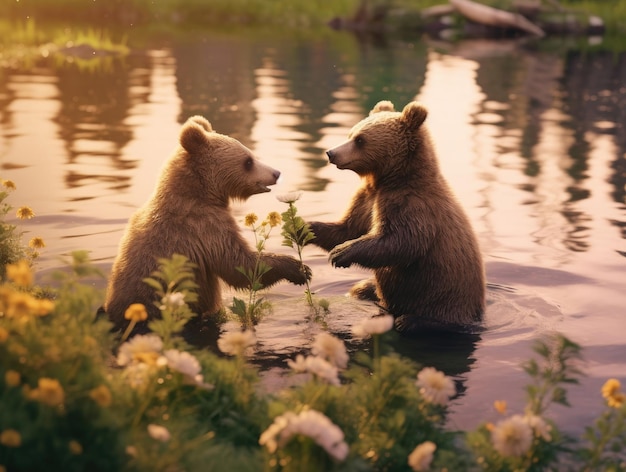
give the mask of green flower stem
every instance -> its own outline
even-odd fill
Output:
[[[120,343],[122,343],[126,341],[127,340],[136,324],[136,320],[131,319],[128,325],[121,338]]]

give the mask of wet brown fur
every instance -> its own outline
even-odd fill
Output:
[[[251,249],[241,234],[238,226],[230,211],[229,202],[233,199],[245,200],[253,194],[269,191],[267,186],[275,184],[280,173],[258,161],[249,150],[235,139],[214,132],[209,122],[202,117],[196,116],[189,119],[181,129],[179,146],[164,168],[152,197],[132,215],[122,239],[110,276],[104,308],[117,329],[122,329],[129,322],[123,318],[125,310],[131,303],[144,303],[151,319],[159,316],[154,290],[143,282],[157,267],[157,258],[171,257],[175,253],[184,255],[197,265],[196,280],[199,286],[199,299],[195,311],[201,314],[213,314],[221,308],[220,279],[233,287],[246,288],[249,282],[235,267],[253,268],[258,254]],[[264,253],[261,260],[272,268],[262,277],[262,284],[266,287],[284,279],[302,285],[310,274],[308,267],[303,273],[298,260],[287,256]],[[136,331],[146,331],[144,322]]]
[[[341,169],[349,169],[360,175],[363,181],[343,219],[336,223],[311,222],[311,227],[316,235],[313,243],[330,252],[329,259],[336,267],[347,267],[354,264],[374,270],[375,280],[357,284],[351,292],[363,298],[376,298],[384,309],[396,316],[396,327],[399,331],[414,332],[424,329],[463,330],[481,321],[485,306],[485,281],[483,263],[477,240],[466,215],[440,172],[435,151],[428,132],[423,124],[428,111],[416,102],[409,103],[402,112],[395,112],[390,101],[378,102],[369,116],[353,127],[347,141],[327,153],[331,162]]]

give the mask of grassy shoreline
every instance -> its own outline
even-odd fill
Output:
[[[148,0],[113,0],[105,2],[87,2],[83,0],[61,0],[53,2],[46,0],[31,0],[20,2],[8,2],[0,6],[0,14],[6,18],[26,20],[34,18],[39,22],[53,21],[80,22],[85,24],[139,26],[159,22],[170,27],[181,28],[193,25],[216,26],[279,26],[286,29],[323,26],[336,17],[351,18],[359,8],[362,0],[338,0],[331,2],[320,0],[311,0],[307,2],[294,2],[287,0],[274,0],[270,2],[262,0],[163,0],[156,2]],[[606,22],[608,35],[626,32],[626,2],[599,2],[588,0],[564,0],[559,3],[564,9],[598,16]],[[367,4],[370,13],[381,7],[403,10],[412,15],[429,6],[445,4],[446,0],[421,0],[417,2],[406,0],[370,0]],[[509,1],[480,0],[479,2],[505,8]]]

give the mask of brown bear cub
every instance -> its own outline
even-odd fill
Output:
[[[153,195],[130,219],[113,266],[108,285],[104,308],[117,329],[123,329],[128,323],[123,314],[131,303],[144,303],[151,319],[160,315],[154,290],[142,281],[158,268],[157,258],[170,258],[174,253],[182,254],[196,264],[195,277],[199,286],[197,306],[192,307],[198,314],[214,314],[221,308],[220,279],[236,288],[246,288],[249,282],[236,268],[253,269],[258,255],[253,251],[242,236],[229,208],[230,199],[244,200],[255,194],[271,191],[268,186],[275,184],[280,172],[259,162],[249,149],[233,138],[215,132],[206,118],[195,116],[188,119],[181,129],[178,148],[165,165]],[[261,283],[266,287],[284,279],[296,284],[304,284],[310,276],[310,268],[301,266],[298,260],[288,256],[263,253],[260,259],[272,269],[262,276]],[[147,331],[145,322],[135,332]]]
[[[336,223],[311,222],[311,228],[317,237],[311,242],[330,252],[329,259],[335,267],[348,267],[354,264],[374,270],[375,281],[358,284],[352,290],[353,295],[377,300],[384,310],[394,315],[396,329],[401,332],[414,333],[424,330],[464,331],[477,329],[485,308],[485,280],[483,263],[477,240],[466,215],[440,172],[434,147],[424,123],[428,111],[416,102],[409,103],[402,112],[396,112],[390,102],[382,101],[377,104],[367,117],[353,127],[346,142],[328,151],[329,161],[340,169],[352,170],[362,177],[363,183],[342,220]]]

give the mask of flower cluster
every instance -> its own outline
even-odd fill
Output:
[[[344,344],[341,340],[326,332],[321,332],[316,336],[312,345],[311,351],[313,355],[306,357],[299,353],[294,360],[287,360],[288,365],[294,372],[301,373],[310,373],[316,378],[320,379],[332,385],[340,385],[339,373],[339,369],[346,369],[348,362],[348,355]]]
[[[183,375],[186,381],[205,388],[212,388],[212,386],[204,383],[204,378],[201,372],[201,366],[196,357],[187,352],[174,349],[163,350],[163,340],[155,334],[137,335],[120,346],[117,357],[118,366],[126,367],[126,374],[131,385],[135,388],[140,388],[144,387],[150,375],[163,366]]]
[[[273,423],[260,435],[259,444],[266,447],[270,453],[275,453],[279,447],[285,446],[293,436],[302,435],[310,438],[323,448],[330,456],[339,461],[345,461],[350,449],[344,439],[344,435],[341,429],[326,416],[318,411],[311,409],[305,409],[298,414],[288,412],[275,418]]]
[[[23,291],[32,285],[34,277],[28,261],[21,260],[14,264],[7,264],[6,269],[7,279],[13,282],[13,284],[23,290],[17,290],[9,284],[3,284],[0,288],[0,316],[4,315],[8,318],[26,318],[34,316],[45,316],[52,312],[55,307],[55,303],[51,300],[43,298],[36,298],[27,291]]]

